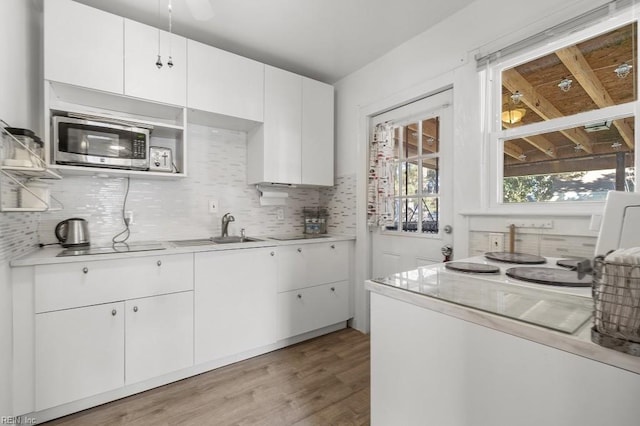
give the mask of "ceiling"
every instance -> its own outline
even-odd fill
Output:
[[[637,98],[636,78],[637,60],[635,53],[637,30],[633,23],[569,47],[563,48],[545,56],[503,71],[502,76],[502,100],[503,128],[508,128],[552,119],[630,102]],[[506,141],[504,145],[505,176],[516,176],[571,172],[589,170],[615,169],[622,153],[634,152],[634,118],[630,117],[609,122],[596,131],[590,126],[580,126],[575,128]],[[632,66],[628,75],[617,75],[615,69],[625,63]],[[515,110],[525,113],[521,120],[509,120],[508,113]],[[632,166],[633,156],[626,154],[623,158],[627,167]],[[563,79],[571,81],[570,87],[563,89],[559,86]],[[522,96],[518,101],[513,98],[515,92]]]
[[[376,59],[404,42],[421,33],[473,2],[474,0],[228,0],[172,0],[173,20],[173,32],[198,41],[277,67],[332,84]],[[160,28],[168,29],[168,0],[75,0],[81,3]],[[211,10],[214,16],[207,17]]]

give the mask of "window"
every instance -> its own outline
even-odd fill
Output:
[[[439,209],[440,171],[439,162],[440,140],[440,121],[438,116],[426,119],[416,120],[407,124],[395,126],[393,130],[394,136],[393,178],[394,184],[394,223],[385,229],[394,231],[430,234],[437,234],[439,230]]]
[[[493,68],[500,77],[500,91],[495,93],[500,106],[497,110],[495,130],[491,137],[498,150],[500,162],[499,167],[497,204],[574,202],[579,201],[603,201],[608,190],[635,191],[635,123],[634,110],[637,99],[637,25],[635,21],[612,28],[594,27],[590,35],[576,34],[559,48],[547,53],[535,52],[526,57],[497,65]]]

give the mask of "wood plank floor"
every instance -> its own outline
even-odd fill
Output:
[[[74,426],[97,425],[353,425],[368,425],[370,421],[370,381],[369,336],[348,328],[333,333],[167,385],[45,423],[49,426],[58,425]]]

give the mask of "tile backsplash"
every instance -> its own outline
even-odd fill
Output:
[[[593,258],[597,237],[564,235],[547,235],[543,233],[518,233],[515,239],[515,251],[542,256],[557,257],[578,257]],[[472,231],[469,234],[469,252],[470,256],[475,256],[482,255],[486,252],[491,251],[490,236],[496,232]],[[509,249],[509,233],[500,233],[503,235],[504,247],[505,251]]]
[[[328,209],[329,217],[327,227],[327,233],[346,235],[356,235],[356,222],[357,218],[356,209],[356,175],[348,175],[335,178],[335,184],[333,187],[320,189],[319,204]]]
[[[285,219],[278,219],[278,207],[260,206],[258,192],[254,185],[246,185],[246,156],[247,152],[246,133],[197,125],[188,125],[188,177],[176,179],[159,179],[65,175],[61,181],[51,181],[51,195],[62,203],[63,210],[43,213],[4,213],[0,215],[0,261],[6,261],[24,254],[40,243],[56,243],[54,229],[57,223],[67,218],[80,217],[88,220],[92,245],[109,245],[113,237],[125,229],[122,217],[123,204],[126,196],[126,210],[133,212],[133,223],[130,228],[130,241],[163,240],[199,238],[220,234],[221,229],[221,216],[230,211],[236,219],[229,227],[230,234],[239,234],[242,227],[251,236],[303,233],[303,207],[325,206],[329,210],[328,233],[355,235],[356,215],[355,175],[338,177],[333,188],[274,188],[269,190],[288,192],[287,204],[283,206]],[[218,199],[219,211],[215,215],[208,212],[209,199]]]
[[[295,234],[303,232],[302,207],[317,207],[320,201],[320,190],[313,188],[277,188],[273,191],[287,191],[289,195],[282,220],[277,219],[277,207],[261,207],[259,201],[259,195],[255,186],[246,184],[246,158],[247,152],[246,133],[190,124],[188,130],[188,177],[177,179],[148,179],[115,177],[103,178],[92,176],[67,176],[52,184],[52,195],[64,205],[63,211],[42,213],[38,225],[37,232],[41,243],[55,242],[54,229],[59,220],[72,217],[81,217],[89,220],[92,245],[110,244],[112,237],[124,230],[122,212],[127,186],[129,190],[126,200],[126,210],[133,212],[130,241],[163,240],[206,237],[219,234],[221,229],[221,216],[230,211],[236,219],[229,227],[230,234],[239,234],[241,228],[245,228],[247,235]],[[218,199],[219,213],[213,214],[208,212],[208,199]]]
[[[25,254],[38,244],[38,236],[37,232],[40,213],[0,213],[0,264]]]

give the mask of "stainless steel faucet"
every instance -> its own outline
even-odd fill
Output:
[[[230,212],[225,214],[222,218],[222,229],[221,236],[224,237],[228,236],[228,226],[230,222],[234,222],[235,220],[234,216],[232,216]]]

